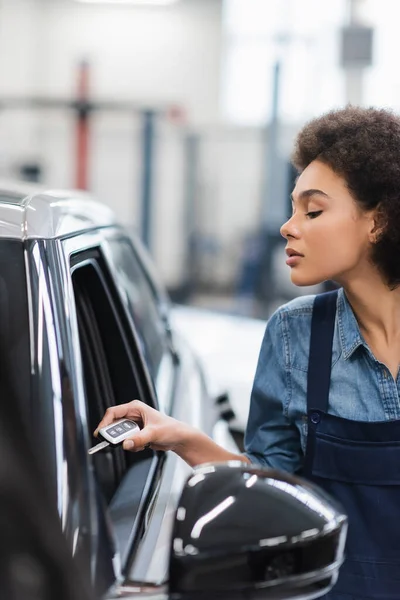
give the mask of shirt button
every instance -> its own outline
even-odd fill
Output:
[[[314,424],[318,424],[320,421],[320,417],[319,413],[315,413],[317,412],[313,413],[312,412],[310,419],[311,417],[311,422]]]

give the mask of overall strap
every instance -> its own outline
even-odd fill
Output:
[[[327,412],[329,404],[329,393],[331,373],[332,345],[334,332],[337,298],[337,289],[335,291],[317,295],[314,301],[311,328],[310,346],[307,379],[307,403],[308,429],[306,451],[303,472],[304,476],[311,477],[315,450],[315,439],[316,429],[320,420],[320,415],[315,411]]]
[[[338,290],[334,291],[317,295],[314,301],[312,319],[309,358],[307,380],[307,411],[314,409],[326,412],[328,411],[331,370],[332,349],[335,321]]]

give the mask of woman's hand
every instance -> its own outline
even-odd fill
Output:
[[[103,418],[93,435],[97,436],[99,428],[112,424],[116,419],[128,418],[134,420],[141,428],[140,432],[134,434],[123,442],[123,449],[133,451],[140,451],[150,446],[153,450],[173,450],[192,467],[202,463],[232,460],[238,460],[249,462],[248,458],[242,455],[232,453],[219,446],[210,438],[200,431],[183,422],[181,422],[158,411],[138,400],[134,401],[108,408]]]
[[[131,438],[127,438],[123,443],[123,449],[133,451],[140,451],[149,446],[154,450],[176,450],[183,445],[188,436],[192,430],[190,426],[164,414],[142,402],[137,400],[128,403],[115,406],[108,408],[102,420],[93,434],[97,436],[99,429],[105,426],[112,424],[115,420],[123,418],[128,418],[136,421],[141,429],[141,432],[133,434]]]

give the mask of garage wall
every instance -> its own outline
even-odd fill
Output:
[[[155,8],[79,4],[73,0],[0,0],[0,97],[33,95],[72,98],[76,95],[77,64],[84,58],[92,64],[91,85],[93,99],[132,100],[144,105],[161,106],[171,103],[181,105],[187,115],[187,122],[194,127],[217,122],[219,118],[219,97],[221,30],[221,0],[183,0],[175,6]],[[98,112],[94,117],[91,141],[91,190],[103,201],[113,207],[119,218],[128,226],[137,226],[140,221],[141,151],[141,119],[133,114],[112,115]],[[66,110],[33,112],[20,110],[0,112],[0,176],[17,175],[22,162],[38,161],[43,165],[45,182],[50,186],[69,187],[74,186],[75,150],[74,119]],[[154,237],[155,258],[169,283],[174,286],[181,277],[184,247],[182,235],[184,180],[184,155],[181,127],[162,118],[159,123],[159,141],[155,197],[157,204]]]
[[[174,101],[184,104],[193,123],[214,122],[218,117],[219,81],[221,34],[221,0],[183,0],[175,6],[146,8],[120,6],[81,4],[72,0],[0,0],[0,91],[14,93],[27,91],[70,96],[74,94],[75,82],[74,65],[84,57],[92,62],[94,71],[92,86],[94,95],[154,103]]]

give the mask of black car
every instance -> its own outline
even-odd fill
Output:
[[[2,363],[16,408],[47,481],[52,506],[56,508],[69,551],[98,598],[234,598],[236,593],[247,598],[314,598],[326,592],[334,584],[343,555],[347,518],[322,492],[297,478],[239,463],[201,466],[193,471],[172,452],[158,453],[149,449],[138,453],[126,453],[119,447],[88,456],[88,449],[95,443],[92,433],[108,407],[138,398],[157,409],[190,423],[216,438],[218,416],[197,357],[170,326],[168,299],[140,242],[118,225],[109,209],[84,195],[44,191],[18,186],[3,186],[0,191],[0,341],[4,356]]]

